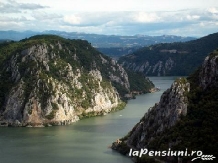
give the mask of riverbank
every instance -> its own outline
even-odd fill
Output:
[[[57,163],[70,162],[83,163],[87,162],[92,163],[100,162],[105,163],[132,163],[132,160],[107,147],[112,142],[127,134],[140,119],[145,112],[159,100],[163,90],[169,88],[174,78],[166,77],[161,78],[159,77],[151,77],[154,84],[161,87],[161,91],[137,96],[135,100],[129,100],[124,109],[108,114],[105,116],[100,116],[87,118],[67,126],[59,126],[43,128],[21,128],[0,127],[0,152],[1,162],[26,163]]]

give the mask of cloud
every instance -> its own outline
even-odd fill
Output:
[[[69,15],[65,15],[64,18],[64,23],[65,21],[66,25],[81,26],[97,26],[107,24],[108,26],[113,25],[119,24],[122,23],[126,23],[124,22],[128,21],[123,19],[127,19],[128,12],[81,12],[83,13],[78,13]]]
[[[184,11],[162,12],[146,12],[136,11],[114,12],[87,12],[77,13],[69,15],[65,15],[63,18],[63,26],[81,26],[79,27],[93,26],[112,27],[123,26],[125,31],[125,27],[130,26],[134,26],[136,27],[142,25],[147,27],[148,26],[154,26],[154,27],[158,24],[159,28],[164,28],[166,23],[170,28],[170,26],[174,26],[177,24],[181,26],[184,26],[192,24],[196,24],[196,22],[212,20],[215,20],[215,17],[211,17],[211,14],[205,14],[205,11],[201,11],[195,10],[197,11],[189,10],[182,10]]]
[[[190,21],[195,20],[201,19],[200,18],[200,16],[198,15],[188,15],[186,16],[187,20],[192,20]]]
[[[74,15],[68,15],[64,17],[64,22],[68,23],[72,25],[77,25],[81,24],[82,18],[80,16]]]
[[[0,6],[0,13],[18,13],[22,11],[23,10],[34,10],[48,8],[47,6],[43,6],[39,4],[31,3],[19,3],[13,0],[9,0],[5,3],[2,3],[1,1]]]
[[[19,31],[22,27],[23,29],[23,24],[24,26],[23,22],[16,22],[12,21],[14,22],[1,22],[0,25],[0,29],[8,29],[8,28],[9,26],[10,28],[9,29],[12,30],[16,30]]]
[[[140,23],[145,23],[156,22],[161,20],[161,17],[155,13],[140,12],[135,12],[137,13],[133,14],[133,20]]]
[[[158,22],[161,20],[161,17],[155,13],[138,12],[134,11],[129,11],[119,12],[115,11],[117,12],[86,12],[78,13],[70,15],[65,15],[63,19],[63,21],[67,24],[65,25],[80,26],[101,26],[99,25],[108,26],[121,26],[125,25],[130,24],[147,23]]]
[[[59,19],[64,17],[60,14],[53,13],[49,13],[44,11],[33,11],[31,15],[35,20],[39,20],[44,21],[58,19]]]
[[[0,16],[0,19],[1,23],[4,22],[24,22],[29,20],[27,18],[23,16],[19,17],[14,17],[4,16]]]
[[[0,30],[8,30],[12,29],[41,31],[48,30],[59,30],[71,32],[83,32],[90,33],[109,34],[132,35],[136,34],[159,35],[166,34],[187,35],[191,35],[193,36],[205,33],[209,34],[212,31],[217,31],[218,27],[218,8],[214,5],[212,8],[207,6],[203,9],[188,9],[183,7],[181,10],[176,6],[172,6],[172,4],[168,4],[172,10],[166,10],[167,4],[163,10],[160,10],[157,5],[152,1],[147,2],[140,0],[141,4],[133,0],[127,0],[122,4],[112,5],[107,3],[113,1],[107,0],[102,1],[94,0],[100,4],[96,5],[87,0],[75,0],[72,6],[68,5],[73,2],[70,0],[65,0],[64,3],[58,0],[53,1],[47,0],[38,0],[34,1],[24,0],[1,0],[0,5],[0,22],[1,20]],[[171,3],[176,4],[180,1],[176,0]],[[106,9],[98,8],[104,6],[108,7]],[[193,1],[188,1],[192,4],[197,4]],[[154,1],[156,2],[162,3],[156,0]],[[166,1],[170,3],[170,0]],[[182,6],[188,6],[187,4]],[[144,5],[146,9],[143,9]],[[16,24],[16,27],[12,26]]]
[[[207,11],[212,14],[218,14],[218,10],[217,9],[213,7],[214,8],[209,8]]]

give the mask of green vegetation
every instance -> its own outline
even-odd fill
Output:
[[[141,48],[141,46],[135,46],[131,47],[115,47],[101,48],[97,48],[98,50],[104,54],[113,58],[117,59],[122,56],[125,55],[129,54],[134,51],[139,50],[137,49]]]
[[[146,155],[141,156],[143,157],[137,157],[137,161],[135,162],[140,163],[160,163],[156,161],[155,161],[154,157],[150,157]]]
[[[57,104],[55,103],[51,103],[52,107],[54,110],[58,110],[59,108]]]
[[[1,73],[0,78],[0,91],[1,89],[0,94],[0,112],[3,108],[1,107],[3,106],[6,99],[9,93],[10,88],[12,87],[13,83],[10,79],[11,73],[9,72],[3,71],[5,72],[1,72],[0,75]]]
[[[180,121],[174,126],[170,129],[166,130],[154,139],[149,145],[149,149],[165,150],[169,147],[169,143],[176,144],[171,148],[174,150],[184,150],[187,148],[191,151],[201,150],[204,154],[218,156],[218,152],[217,149],[218,143],[217,139],[218,135],[218,126],[216,125],[218,122],[218,108],[217,110],[218,102],[218,88],[216,84],[212,85],[205,90],[199,87],[199,75],[200,69],[187,78],[191,85],[191,89],[188,95],[189,104],[188,105],[188,111],[187,116],[183,116],[181,121]],[[214,55],[218,56],[218,53],[214,54],[214,52],[210,57],[214,56]],[[184,161],[190,159],[189,157],[185,158],[184,157]],[[214,79],[214,83],[216,82]]]
[[[145,77],[142,73],[137,72],[133,73],[133,72],[127,70],[128,76],[129,76],[130,88],[131,92],[135,91],[141,93],[148,93],[150,89],[154,87],[154,84],[153,83],[149,81],[149,79]]]
[[[177,144],[171,149],[178,150],[183,150],[187,148],[194,151],[199,150],[203,151],[204,154],[208,154],[216,156],[218,155],[217,149],[218,141],[217,143],[218,132],[218,128],[216,124],[218,123],[218,113],[217,109],[218,103],[217,99],[218,89],[212,89],[205,91],[198,89],[194,83],[192,83],[192,88],[189,97],[188,113],[186,117],[182,117],[182,120],[176,125],[170,129],[166,131],[159,136],[154,139],[149,145],[150,149],[167,150],[169,142]]]
[[[119,59],[119,63],[133,63],[136,65],[140,66],[144,64],[148,61],[150,65],[154,66],[156,64],[160,61],[163,61],[163,65],[170,57],[175,63],[171,70],[169,70],[165,72],[167,77],[168,76],[185,76],[189,75],[199,67],[203,61],[206,56],[213,50],[218,48],[217,41],[218,43],[218,33],[217,33],[192,41],[181,43],[183,42],[171,43],[164,43],[142,48],[129,55],[124,56]],[[168,51],[163,52],[162,50],[176,50],[176,52],[174,53],[166,52]],[[148,76],[153,76],[158,74],[156,72],[155,75],[152,71],[149,71]],[[146,73],[147,69],[143,72]]]
[[[142,143],[147,150],[160,151],[167,151],[170,147],[172,151],[184,151],[188,148],[188,153],[191,153],[191,151],[202,151],[204,155],[212,155],[216,157],[218,156],[218,152],[217,148],[218,144],[217,137],[218,139],[218,108],[217,110],[218,102],[218,77],[214,70],[210,74],[206,74],[208,78],[210,75],[214,74],[217,76],[212,78],[212,84],[208,85],[206,89],[203,89],[200,85],[201,81],[200,76],[200,72],[202,71],[202,67],[201,67],[186,79],[187,78],[176,79],[178,85],[183,84],[190,83],[190,92],[186,92],[188,99],[188,106],[187,110],[188,112],[186,116],[180,116],[181,120],[176,123],[173,127],[166,129],[162,132],[153,137],[151,141],[148,141],[148,139],[144,139]],[[115,146],[117,150],[121,153],[125,155],[129,153],[129,148],[126,143],[129,137],[136,128],[138,124],[125,136],[121,139],[122,143]],[[158,162],[158,159],[170,159],[165,157],[159,158],[151,158],[145,155],[140,158],[135,158],[137,163],[146,162]],[[192,156],[183,157],[183,162],[190,162],[196,155]],[[131,145],[136,147],[138,143],[139,136],[136,135]],[[208,56],[210,59],[218,56],[218,52],[217,50]],[[178,158],[174,157],[175,158],[169,158],[172,160],[166,162],[174,163],[178,163]],[[151,133],[155,132],[157,130],[150,130],[150,132],[148,127],[146,130],[147,137]],[[201,163],[205,162],[199,159],[194,162]],[[152,124],[155,122],[151,119],[149,123]],[[152,116],[152,110],[149,114],[149,116]],[[217,69],[217,65],[212,67]],[[144,116],[141,120],[145,121]],[[217,162],[217,160],[213,160],[215,161],[210,162]],[[209,70],[208,66],[206,70]]]
[[[94,48],[87,41],[81,40],[75,40],[65,39],[58,36],[50,35],[38,35],[16,42],[11,42],[0,44],[0,109],[4,111],[4,105],[11,88],[19,84],[20,80],[23,80],[24,100],[24,107],[28,100],[36,94],[39,101],[41,103],[42,109],[46,108],[50,97],[55,94],[56,88],[52,88],[57,86],[59,82],[61,85],[61,92],[66,94],[67,96],[76,107],[86,109],[92,106],[92,101],[94,94],[100,90],[99,83],[105,92],[112,92],[114,86],[123,100],[126,93],[127,94],[131,91],[139,91],[145,94],[153,85],[141,75],[128,72],[131,88],[129,90],[123,86],[120,82],[112,81],[110,77],[112,75],[126,83],[125,78],[120,76],[123,70],[114,60],[102,54]],[[93,76],[88,73],[92,70],[99,70],[102,77],[102,81],[96,80]],[[46,117],[49,119],[53,119],[58,108],[57,104],[52,103],[53,111]],[[17,81],[11,77],[17,70],[19,77]],[[77,87],[73,81],[72,74],[77,77],[78,83]],[[41,50],[47,51],[46,54],[37,53],[39,45]],[[123,108],[125,104],[121,103],[117,108],[113,108],[113,110],[117,110]],[[30,47],[33,53],[25,56],[25,51],[26,53]],[[109,98],[113,102],[115,102],[113,97],[116,93],[112,93]]]
[[[54,118],[56,113],[56,110],[52,110],[50,114],[45,117],[50,120]]]
[[[96,112],[90,112],[86,113],[85,110],[84,110],[80,116],[79,114],[80,119],[89,118],[89,117],[98,116],[104,115],[106,113],[104,111]],[[118,111],[124,109],[126,105],[126,103],[121,101],[120,101],[117,107],[112,108],[111,111],[112,112]]]
[[[112,112],[115,111],[121,110],[125,108],[126,104],[125,102],[120,101],[117,107],[112,108]]]

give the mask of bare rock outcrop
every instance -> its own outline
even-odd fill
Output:
[[[61,125],[65,125],[79,120],[80,118],[90,114],[97,115],[106,114],[119,105],[120,101],[119,95],[116,89],[112,86],[110,82],[103,79],[101,72],[97,69],[93,69],[88,72],[82,67],[76,66],[72,63],[78,64],[80,58],[75,58],[73,54],[76,52],[72,52],[60,41],[48,44],[44,43],[36,44],[22,51],[12,55],[10,60],[5,63],[3,67],[3,72],[10,74],[9,79],[12,85],[9,88],[7,95],[5,92],[5,101],[0,110],[1,117],[0,121],[7,125],[18,126],[40,126]],[[69,60],[69,62],[65,59],[63,55],[68,55],[73,61]],[[115,63],[111,66],[117,66]],[[128,85],[122,84],[128,88]],[[103,62],[107,62],[105,58]]]
[[[179,78],[172,84],[171,88],[170,88],[163,93],[161,97],[160,102],[155,104],[155,105],[148,110],[142,118],[139,123],[137,123],[125,138],[122,143],[131,148],[135,149],[146,148],[153,139],[160,133],[164,131],[164,130],[173,126],[180,120],[181,116],[186,116],[187,112],[187,110],[188,100],[187,95],[190,90],[190,85],[186,79],[184,78]],[[126,150],[118,144],[117,142],[113,143],[112,148],[117,150],[121,152],[121,153]]]
[[[211,55],[209,56],[207,56],[204,61],[202,65],[202,67],[200,71],[199,76],[200,86],[204,89],[206,89],[208,86],[212,87],[210,86],[217,86],[218,84],[218,77],[217,79],[218,73],[218,57],[216,54],[215,56]]]

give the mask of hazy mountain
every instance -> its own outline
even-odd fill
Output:
[[[147,47],[142,48],[136,51],[131,54],[124,56],[119,59],[119,63],[120,63],[126,68],[133,71],[137,72],[141,72],[149,76],[165,76],[169,75],[173,76],[182,75],[187,76],[192,72],[201,64],[203,60],[207,55],[209,53],[214,50],[218,48],[218,32],[201,38],[199,39],[182,43],[170,43],[158,44]]]
[[[99,48],[121,47],[140,47],[160,43],[182,42],[183,42],[195,39],[197,38],[189,37],[185,37],[169,35],[157,36],[151,36],[141,35],[129,36],[109,35],[92,34],[82,33],[72,32],[54,31],[50,30],[50,31],[39,32],[29,31],[20,32],[14,31],[0,31],[0,39],[8,39],[17,41],[26,38],[39,34],[52,34],[71,39],[81,39],[89,41],[94,47]]]

